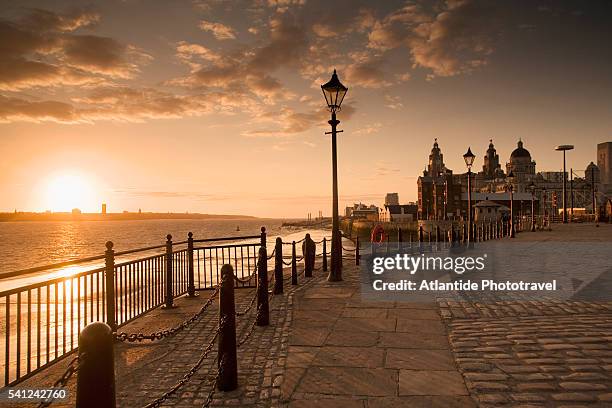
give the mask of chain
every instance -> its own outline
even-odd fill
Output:
[[[248,306],[241,312],[236,312],[236,316],[240,317],[241,316],[246,315],[250,310],[254,304],[254,303],[257,298],[257,290],[255,290],[255,293]]]
[[[244,344],[250,337],[253,333],[258,319],[261,314],[261,309],[262,305],[259,305],[257,313],[253,322],[249,328],[249,330],[245,336],[238,342],[236,347],[238,348]],[[269,291],[268,294],[268,303],[274,296],[274,295],[273,291]]]
[[[276,248],[274,248],[274,249],[270,255],[268,256],[267,257],[268,261],[269,260],[273,258],[275,254]]]
[[[204,408],[208,408],[210,405],[217,388],[218,382],[222,374],[225,360],[225,354],[218,365],[218,370],[217,375],[216,375],[211,389],[209,392],[206,400],[202,407]]]
[[[145,406],[144,408],[158,408],[165,401],[177,391],[186,383],[190,380],[193,375],[197,372],[204,361],[212,349],[219,334],[222,328],[225,324],[225,320],[222,320],[216,329],[214,335],[207,346],[205,348],[196,363],[171,389],[155,400]]]
[[[155,341],[174,336],[186,328],[201,317],[205,310],[212,304],[214,299],[219,292],[219,286],[217,286],[212,294],[197,313],[174,328],[163,330],[149,334],[139,333],[132,333],[130,334],[123,332],[115,334],[115,338],[119,341],[124,342],[141,342],[145,340]]]
[[[356,251],[356,248],[350,249],[348,249],[343,246],[342,245],[342,249],[349,252],[353,252]]]
[[[84,354],[78,355],[70,361],[66,369],[62,375],[59,379],[55,381],[52,388],[61,388],[65,387],[68,382],[73,375],[77,372],[80,366],[84,360]],[[55,398],[49,397],[39,403],[38,408],[49,407],[55,400]]]

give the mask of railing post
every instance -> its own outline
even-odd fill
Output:
[[[322,268],[324,272],[327,272],[328,270],[327,257],[327,241],[325,237],[323,239],[323,243]]]
[[[436,226],[436,232],[435,236],[436,244],[436,250],[439,251],[441,250],[441,244],[440,240],[441,234],[440,228],[438,223]]]
[[[116,404],[115,391],[114,357],[114,340],[112,328],[102,322],[93,322],[86,326],[79,335],[79,359],[77,375],[76,408],[115,408]]]
[[[297,285],[298,283],[297,267],[296,252],[296,245],[295,241],[292,241],[292,256],[291,273],[291,277],[292,285]]]
[[[173,258],[172,235],[170,234],[167,235],[166,250],[166,292],[164,308],[174,308],[173,301]]]
[[[218,350],[218,366],[219,376],[217,388],[222,391],[230,391],[236,389],[238,385],[237,363],[235,307],[234,294],[234,273],[231,265],[225,263],[221,270],[221,283],[219,291],[219,321]]]
[[[257,305],[256,326],[265,326],[269,325],[268,279],[267,266],[267,254],[266,247],[262,246],[259,250],[259,257],[257,270],[258,274],[257,299]],[[266,230],[262,228],[262,234]]]
[[[283,286],[283,256],[282,249],[283,245],[281,237],[277,237],[275,245],[275,268],[274,272],[275,276],[274,289],[274,294],[282,294],[284,289]]]
[[[360,250],[359,245],[360,245],[359,241],[359,237],[357,235],[356,239],[355,248],[355,265],[358,266],[360,265]]]
[[[113,247],[114,245],[112,241],[106,241],[105,264],[105,268],[106,312],[106,321],[114,333],[117,329],[117,325],[115,313],[115,293],[114,264],[114,252]]]
[[[188,266],[188,289],[187,287],[189,297],[195,297],[196,295],[195,287],[194,270],[194,250],[193,233],[189,231],[188,236],[188,244],[187,248]]]

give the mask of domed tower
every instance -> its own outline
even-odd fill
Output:
[[[443,155],[438,145],[437,139],[438,138],[434,139],[434,143],[433,147],[429,156],[428,170],[428,174],[432,177],[437,177],[447,172],[443,160]]]
[[[494,147],[492,139],[491,140],[488,149],[484,157],[483,174],[486,179],[493,179],[497,177],[501,172],[501,167],[499,161],[499,156],[496,152],[496,150]]]
[[[592,162],[586,167],[585,172],[585,180],[590,183],[593,179],[596,186],[600,183],[600,170],[598,166]]]
[[[509,162],[506,165],[506,171],[508,174],[512,171],[517,181],[519,182],[532,179],[535,174],[535,169],[536,163],[532,159],[528,150],[523,147],[523,142],[519,139],[516,149],[511,153]]]

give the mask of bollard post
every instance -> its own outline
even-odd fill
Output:
[[[275,268],[274,272],[275,276],[274,289],[274,294],[282,294],[284,289],[283,286],[284,282],[283,281],[283,258],[282,249],[283,245],[281,237],[277,237],[275,247]]]
[[[313,270],[316,253],[316,247],[309,233],[307,233],[304,240],[302,247],[303,251],[304,263],[304,277],[312,277]]]
[[[355,245],[355,265],[358,266],[360,265],[360,250],[359,245],[360,245],[359,241],[359,237],[357,235]]]
[[[323,245],[322,264],[322,268],[324,272],[327,272],[328,270],[327,259],[327,241],[325,237],[323,239]]]
[[[79,359],[77,375],[76,408],[116,408],[115,390],[114,357],[114,339],[111,327],[102,322],[93,322],[86,326],[79,335],[79,346],[78,351]]]
[[[269,325],[269,309],[268,286],[267,259],[267,252],[265,246],[259,248],[259,257],[257,270],[258,272],[257,301],[257,305],[256,326],[265,326]]]
[[[436,233],[435,237],[436,243],[436,250],[439,251],[441,250],[441,244],[440,240],[441,236],[441,233],[439,225],[437,223],[436,228]]]
[[[230,391],[236,389],[238,385],[237,362],[236,337],[236,326],[234,288],[234,273],[231,265],[225,263],[221,270],[221,283],[219,291],[219,321],[218,350],[218,365],[219,377],[217,385],[218,390],[223,391]]]
[[[423,231],[424,233],[422,224],[419,227],[418,237],[419,243],[419,251],[422,252],[423,252],[423,244],[424,240]]]
[[[292,285],[297,285],[298,283],[297,267],[296,250],[296,245],[295,241],[292,241],[292,256],[291,275]]]
[[[188,286],[187,291],[189,297],[195,297],[196,295],[195,287],[194,270],[194,250],[193,233],[189,231],[188,236],[187,248],[188,270]]]
[[[261,236],[260,241],[261,239],[261,245],[262,247],[266,247],[267,242],[266,241],[266,229],[263,225],[261,228]]]
[[[398,251],[402,251],[403,247],[403,238],[402,231],[401,227],[398,227],[397,235],[398,245]]]
[[[173,301],[173,258],[172,235],[170,234],[167,235],[166,250],[166,288],[165,300],[163,308],[174,308]]]
[[[114,333],[117,329],[116,316],[115,301],[115,297],[114,258],[113,241],[106,241],[105,264],[105,275],[106,297],[106,321]]]

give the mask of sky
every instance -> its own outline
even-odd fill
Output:
[[[355,202],[382,204],[386,192],[399,192],[401,202],[417,200],[416,180],[425,166],[434,138],[438,139],[447,167],[458,173],[465,171],[462,155],[470,145],[480,168],[490,139],[495,143],[503,167],[520,137],[537,164],[537,171],[559,171],[562,166],[561,154],[553,149],[558,144],[574,144],[576,149],[568,153],[568,166],[581,170],[596,157],[596,144],[612,140],[612,4],[605,1],[508,1],[468,0],[426,1],[200,0],[14,1],[0,0],[0,211],[65,211],[75,207],[87,212],[98,212],[103,201],[111,213],[127,210],[245,214],[266,217],[306,217],[307,213],[331,215],[331,153],[327,110],[319,85],[328,81],[334,68],[349,90],[338,116],[343,133],[338,134],[340,208]]]

